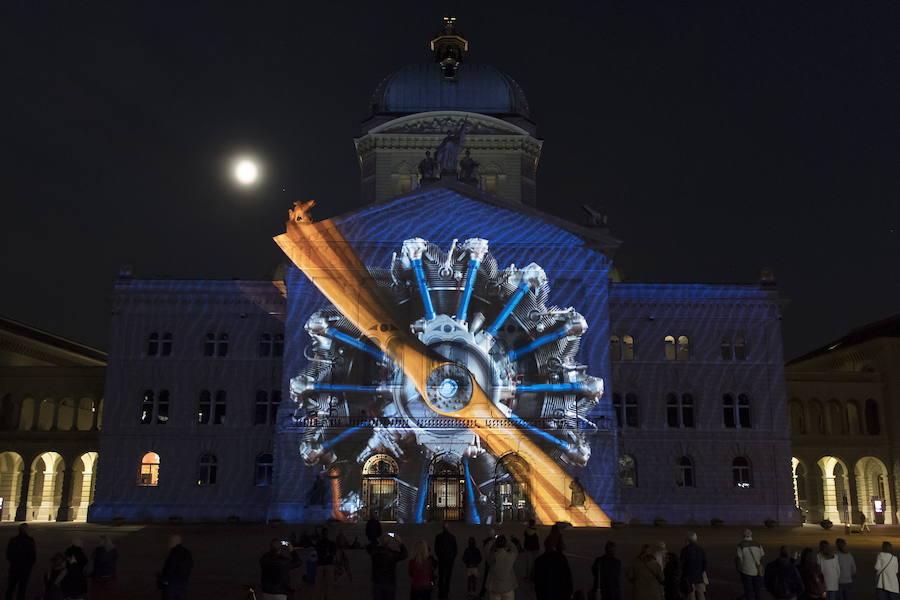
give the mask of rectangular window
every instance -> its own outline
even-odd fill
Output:
[[[271,334],[264,333],[260,335],[259,350],[259,357],[269,357],[272,352],[272,343]]]
[[[217,357],[223,357],[227,356],[228,352],[228,343],[229,337],[227,333],[221,333],[218,338],[217,351]]]
[[[172,352],[172,343],[173,337],[171,333],[167,332],[162,335],[161,352],[161,356],[170,356]]]
[[[169,418],[169,404],[170,396],[168,390],[160,390],[157,402],[156,413],[156,423],[163,425],[167,423]]]
[[[216,395],[212,413],[212,421],[214,425],[221,425],[225,423],[227,406],[226,397],[226,392],[222,390],[216,391]]]
[[[205,337],[204,346],[204,356],[211,357],[215,355],[215,334],[211,333],[207,333]]]
[[[283,334],[277,334],[274,336],[273,351],[273,356],[278,357],[283,356],[284,344],[284,338]]]
[[[625,398],[625,425],[629,427],[638,427],[638,407],[636,394],[628,393]]]
[[[204,390],[200,393],[198,409],[198,424],[208,424],[210,419],[211,405],[212,403],[211,398],[211,394],[208,390]]]

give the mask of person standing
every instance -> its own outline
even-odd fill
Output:
[[[406,559],[408,555],[407,549],[398,535],[394,538],[384,532],[379,539],[366,546],[371,558],[371,576],[373,592],[373,600],[396,600],[396,567],[398,563]]]
[[[761,600],[760,593],[762,585],[763,568],[762,564],[765,554],[763,548],[753,540],[751,529],[745,529],[742,541],[737,545],[736,566],[740,576],[744,593],[744,600]]]
[[[764,582],[766,589],[775,600],[795,600],[803,594],[804,588],[800,573],[792,561],[787,547],[782,546],[777,559],[769,563],[766,567],[764,575]]]
[[[898,559],[893,553],[891,542],[884,541],[881,550],[876,559],[875,566],[876,579],[875,577],[877,600],[898,600],[900,597],[900,582],[898,582]]]
[[[840,577],[841,574],[839,561],[833,552],[830,545],[827,541],[824,540],[819,543],[819,551],[816,557],[817,563],[823,574],[826,590],[826,596],[827,600],[836,600],[838,594]]]
[[[515,600],[515,591],[518,585],[514,567],[518,554],[517,548],[502,535],[497,535],[487,561],[490,566],[486,584],[489,600]]]
[[[382,527],[380,522],[374,514],[366,523],[365,534],[370,544],[374,543],[382,536]]]
[[[440,533],[436,536],[434,547],[437,559],[438,577],[438,596],[439,600],[446,600],[449,596],[449,592],[453,567],[457,553],[457,542],[455,536],[450,532],[448,524],[445,522]]]
[[[467,546],[462,555],[462,561],[466,569],[467,595],[470,597],[477,596],[477,587],[479,571],[479,566],[482,561],[482,554],[478,547],[474,537],[470,537]]]
[[[548,549],[534,561],[533,570],[533,581],[536,600],[570,600],[573,592],[573,584],[570,566],[564,554],[556,549]]]
[[[656,560],[650,545],[645,544],[627,573],[627,577],[633,586],[633,600],[662,600],[664,596],[664,578],[658,562]]]
[[[44,575],[44,581],[45,589],[41,600],[64,600],[61,583],[66,573],[66,559],[62,553],[55,553],[51,559],[51,570]]]
[[[193,566],[192,554],[182,543],[181,535],[175,534],[169,537],[169,551],[162,570],[158,575],[158,585],[162,592],[162,600],[186,600],[189,580]]]
[[[686,582],[691,585],[691,590],[687,595],[686,600],[705,600],[706,584],[708,580],[707,569],[707,563],[705,551],[698,543],[698,536],[694,531],[687,535],[686,545],[681,549],[680,559],[682,574]]]
[[[596,600],[598,591],[600,597],[604,600],[622,600],[621,577],[621,560],[615,556],[615,543],[611,541],[606,541],[604,555],[595,559],[591,569],[594,580],[591,597]]]
[[[827,591],[823,574],[817,562],[816,557],[812,548],[805,548],[801,553],[799,569],[804,589],[803,600],[820,600],[825,598]]]
[[[315,545],[315,549],[317,554],[317,565],[315,583],[315,587],[316,591],[315,596],[316,600],[330,600],[333,594],[333,588],[335,564],[335,560],[337,552],[337,546],[335,542],[329,538],[330,533],[327,527],[324,527],[320,530],[318,539]]]
[[[851,593],[853,582],[853,578],[857,571],[855,561],[853,555],[848,551],[846,540],[839,538],[836,541],[837,551],[836,555],[840,566],[840,574],[838,600],[850,600]]]
[[[408,569],[410,580],[410,600],[430,600],[432,591],[435,583],[435,561],[430,552],[427,543],[423,540],[419,540],[416,545],[414,552],[408,563]]]
[[[544,542],[545,549],[557,549],[561,552],[565,552],[566,547],[558,524],[553,524]]]
[[[86,598],[88,587],[85,571],[88,561],[88,559],[83,549],[83,544],[81,540],[75,539],[70,547],[65,550],[64,555],[66,562],[66,573],[61,582],[60,586],[64,596],[68,600],[80,600]]]
[[[525,578],[529,580],[532,576],[534,562],[540,550],[540,540],[535,525],[535,519],[529,519],[528,523],[524,531],[523,538],[523,545],[525,561]]]
[[[293,546],[289,542],[275,538],[271,540],[269,550],[259,559],[260,569],[260,583],[261,595],[260,600],[287,600],[293,592],[290,575],[290,571],[303,565],[304,561]]]
[[[92,568],[90,578],[91,582],[89,599],[94,600],[111,600],[116,597],[115,586],[117,567],[117,551],[108,535],[100,535],[99,539],[100,543],[94,550],[92,554]]]
[[[6,557],[9,565],[7,589],[5,596],[6,600],[13,600],[14,596],[19,600],[24,600],[27,591],[28,581],[36,559],[36,547],[34,539],[29,534],[29,526],[23,522],[18,529],[18,534],[10,539],[7,546]]]

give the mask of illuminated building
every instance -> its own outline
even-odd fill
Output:
[[[795,501],[810,523],[826,518],[836,523],[861,523],[861,514],[870,523],[897,524],[897,477],[900,470],[900,456],[897,451],[897,420],[892,413],[900,394],[900,315],[853,329],[844,337],[788,362],[786,375],[792,436]]]
[[[795,519],[791,498],[790,451],[784,395],[778,294],[769,280],[751,285],[621,284],[613,274],[612,256],[619,244],[595,211],[588,225],[570,223],[537,210],[536,170],[542,147],[523,92],[510,76],[467,60],[468,43],[449,21],[432,43],[434,62],[400,68],[378,86],[356,147],[361,165],[362,207],[324,222],[311,222],[309,205],[296,206],[279,244],[291,260],[283,281],[152,281],[123,276],[116,285],[107,392],[111,401],[101,450],[102,466],[92,518],[283,519],[290,521],[379,517],[404,521],[455,519],[484,523],[528,518],[603,526],[614,520],[763,522]],[[167,354],[147,350],[156,339],[170,341]]]
[[[0,521],[86,521],[93,493],[99,446],[98,433],[102,424],[106,354],[98,350],[8,319],[0,319],[0,461]]]

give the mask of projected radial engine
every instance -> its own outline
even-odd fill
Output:
[[[440,506],[460,506],[460,517],[476,522],[505,509],[527,511],[545,521],[567,520],[580,524],[604,524],[605,514],[576,518],[585,500],[577,478],[567,474],[587,465],[590,458],[589,438],[597,429],[590,417],[603,392],[603,380],[590,376],[575,359],[581,337],[589,328],[583,316],[573,309],[548,306],[549,282],[538,264],[500,269],[485,239],[454,240],[447,251],[420,238],[407,239],[391,259],[390,268],[367,270],[396,319],[388,327],[407,328],[435,358],[418,382],[408,376],[417,370],[401,363],[403,352],[392,352],[389,332],[364,332],[332,305],[311,314],[305,326],[309,339],[305,349],[309,365],[291,381],[291,398],[296,402],[295,421],[303,430],[299,453],[308,465],[317,464],[343,484],[333,487],[335,508],[348,515],[384,498],[372,498],[370,464],[374,457],[383,457],[382,478],[398,479],[409,488],[407,507],[393,490],[391,514],[405,511],[409,520],[421,520],[423,511]],[[442,465],[458,465],[458,472],[449,476],[460,490],[434,491]]]

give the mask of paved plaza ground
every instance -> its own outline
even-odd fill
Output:
[[[185,545],[192,551],[195,563],[190,592],[190,599],[241,600],[247,598],[247,587],[258,583],[258,560],[272,537],[289,537],[291,531],[312,530],[310,525],[217,524],[172,526],[166,525],[130,525],[114,526],[79,523],[32,523],[32,532],[38,547],[38,565],[32,577],[28,598],[33,599],[40,591],[39,581],[52,553],[63,550],[73,538],[82,538],[89,553],[101,533],[109,533],[119,549],[119,597],[128,600],[158,598],[154,578],[167,552],[166,540],[171,533],[178,532],[183,535]],[[629,564],[643,543],[665,542],[670,550],[679,550],[688,531],[697,531],[708,555],[711,581],[709,596],[711,600],[736,600],[741,594],[733,566],[734,546],[741,538],[742,527],[628,526],[615,529],[570,529],[565,532],[567,551],[577,589],[588,589],[591,581],[589,567],[607,539],[616,540],[624,565]],[[900,551],[900,527],[875,526],[871,533],[846,535],[839,525],[827,532],[818,526],[767,529],[761,526],[753,528],[756,540],[764,546],[768,556],[773,558],[782,544],[796,547],[815,546],[820,539],[847,538],[856,558],[859,570],[856,593],[860,599],[873,598],[874,560],[882,540],[891,541]],[[370,596],[368,581],[370,570],[368,556],[364,550],[350,550],[349,554],[352,566],[353,582],[337,587],[335,597],[361,600]],[[409,547],[413,540],[424,538],[431,544],[439,528],[438,524],[416,525],[385,524],[385,530],[398,532]],[[488,535],[488,527],[453,523],[452,527],[461,548],[470,534],[480,540]],[[464,599],[464,577],[461,563],[455,567],[451,599]],[[331,531],[342,531],[351,541],[355,535],[364,541],[363,524],[333,524]],[[406,565],[399,566],[398,600],[408,598]],[[294,577],[298,591],[296,599],[312,598],[311,591],[301,586],[299,569]],[[4,542],[15,533],[16,524],[0,524],[0,537]],[[500,527],[504,533],[521,537],[522,525],[512,524]],[[531,599],[534,595],[524,581],[517,593],[518,599]],[[546,535],[547,527],[540,527],[541,536]],[[630,597],[630,586],[626,585],[626,599]]]

